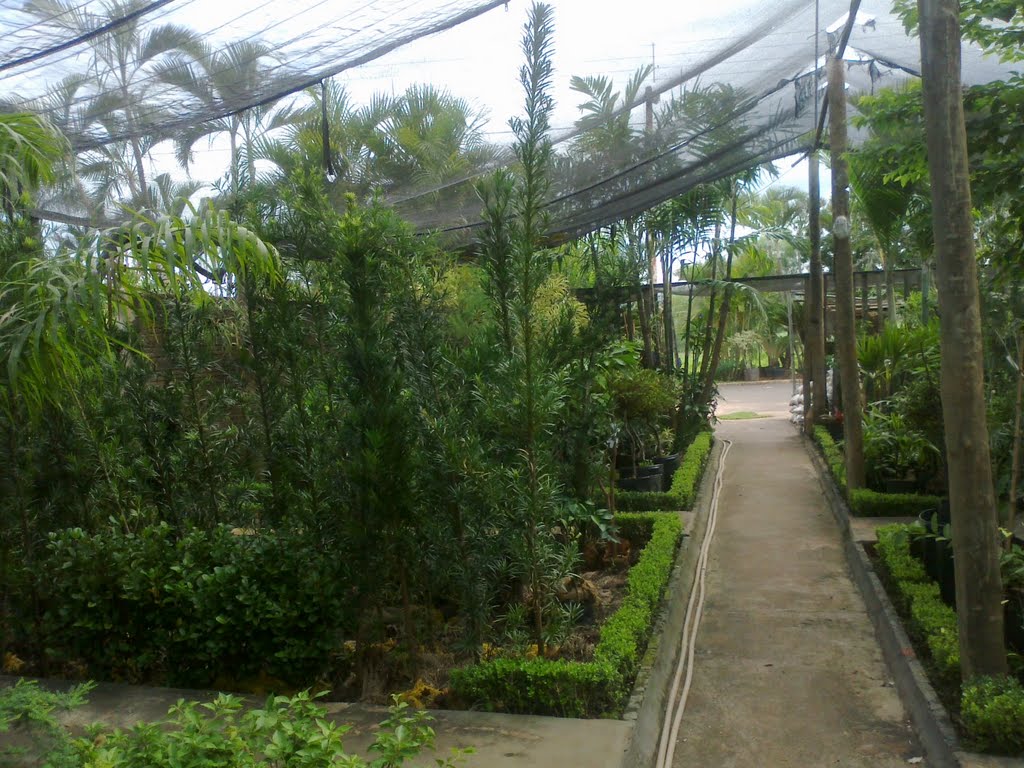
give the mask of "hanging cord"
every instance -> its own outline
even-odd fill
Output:
[[[333,163],[330,142],[327,100],[327,89],[326,80],[321,80],[321,93],[323,164],[326,178],[329,183],[333,183],[336,180],[338,175]]]
[[[706,597],[706,578],[710,549],[717,525],[720,494],[723,484],[726,458],[732,446],[732,440],[723,440],[724,445],[713,486],[707,529],[699,552],[696,574],[696,582],[693,586],[687,607],[676,669],[663,723],[656,763],[656,768],[669,768],[673,765],[675,750],[693,676],[695,647]],[[680,693],[680,682],[684,685]]]

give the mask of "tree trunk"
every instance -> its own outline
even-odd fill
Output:
[[[895,284],[893,262],[893,258],[892,254],[883,252],[884,261],[883,265],[885,276],[885,284],[887,308],[888,311],[885,319],[886,323],[891,323],[896,325],[900,325],[897,310],[895,292]]]
[[[689,378],[690,372],[690,366],[689,361],[691,352],[692,315],[694,296],[693,283],[694,279],[696,262],[698,255],[698,250],[696,244],[694,247],[694,255],[689,275],[687,279],[688,286],[687,309],[685,327],[683,357],[683,372],[684,378]],[[703,352],[705,359],[707,354],[706,346]],[[709,317],[709,323],[708,327],[710,327],[710,314]]]
[[[637,313],[640,326],[643,345],[643,358],[644,366],[650,368],[654,368],[654,356],[652,338],[652,332],[650,322],[650,312],[647,300],[647,294],[641,285],[638,291]]]
[[[648,263],[649,290],[648,297],[648,314],[650,326],[652,344],[651,357],[651,367],[657,367],[658,357],[658,349],[661,345],[661,336],[658,330],[657,293],[654,281],[656,273],[656,252],[653,233],[648,229],[645,234],[646,252]]]
[[[672,298],[672,268],[673,264],[671,239],[668,246],[662,249],[663,301],[663,318],[665,342],[664,366],[665,372],[672,372],[675,368],[675,350],[676,346],[675,339],[674,320],[672,314],[673,303]]]
[[[824,284],[821,251],[819,153],[815,150],[809,155],[809,222],[810,258],[807,307],[807,339],[805,349],[808,362],[807,366],[812,384],[810,393],[805,393],[805,403],[810,401],[810,408],[805,410],[805,427],[808,433],[812,432],[814,424],[826,412],[827,400],[826,385],[824,309]]]
[[[832,162],[832,201],[834,220],[834,271],[836,290],[836,307],[837,353],[840,368],[847,488],[848,493],[864,486],[863,433],[856,340],[855,311],[855,292],[851,248],[849,236],[849,185],[846,152],[846,104],[843,61],[830,57],[828,69],[829,79],[829,121]],[[839,234],[841,218],[846,220],[845,236]]]
[[[701,403],[710,402],[713,389],[729,314],[732,286],[727,285],[723,293],[722,303],[719,311],[718,324],[704,381]],[[737,215],[738,185],[734,180],[732,192],[730,236],[727,254],[725,281],[731,280],[731,272],[736,233]]]
[[[699,379],[705,380],[710,362],[710,355],[712,343],[712,333],[715,318],[717,269],[719,258],[721,231],[721,220],[715,222],[714,244],[712,248],[711,277],[711,288],[705,328],[704,342],[701,354],[701,363]]]
[[[956,596],[962,676],[965,681],[980,675],[1006,675],[1008,670],[1003,630],[1004,623],[997,510],[993,488],[983,380],[983,354],[980,308],[960,72],[959,4],[957,0],[918,0],[925,122],[933,207],[933,226],[940,321],[941,384],[956,583]]]
[[[1014,414],[1014,430],[1011,463],[1011,475],[1009,491],[1009,502],[1003,526],[1009,531],[1014,531],[1016,524],[1017,499],[1020,477],[1020,458],[1022,423],[1022,408],[1024,408],[1024,339],[1019,332],[1015,337],[1017,352],[1017,382]],[[1013,540],[1007,539],[1007,545]]]

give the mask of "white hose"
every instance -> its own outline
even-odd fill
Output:
[[[732,444],[730,440],[723,440],[725,444],[714,483],[707,530],[699,554],[697,566],[697,583],[691,592],[686,612],[679,654],[672,688],[669,696],[660,739],[656,768],[670,768],[692,679],[695,647],[705,600],[707,561],[717,522],[719,496],[722,485],[726,458]],[[679,688],[685,670],[685,680],[681,694]]]

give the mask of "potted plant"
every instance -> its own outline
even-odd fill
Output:
[[[620,470],[619,487],[624,481],[654,478],[641,483],[644,490],[660,490],[664,473],[662,466],[650,463],[647,459],[660,451],[659,435],[667,423],[676,399],[674,382],[668,377],[654,370],[634,366],[617,372],[609,384],[617,427],[614,451]],[[638,483],[626,482],[630,489]]]

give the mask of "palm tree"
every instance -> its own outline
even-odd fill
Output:
[[[196,58],[182,52],[172,54],[154,66],[154,71],[163,82],[176,86],[212,111],[234,103],[238,98],[254,91],[268,79],[270,70],[263,62],[273,58],[273,51],[262,43],[244,40],[216,49],[204,44]],[[232,194],[238,194],[242,177],[240,139],[243,143],[245,162],[244,175],[250,184],[255,180],[255,162],[254,131],[262,133],[278,125],[264,126],[263,122],[273,109],[272,105],[264,105],[191,126],[176,135],[174,141],[177,160],[187,172],[192,161],[195,144],[204,138],[209,139],[222,132],[229,135],[231,155],[229,177]]]
[[[897,321],[893,271],[900,249],[900,238],[915,192],[912,185],[905,186],[893,181],[886,181],[886,170],[872,155],[851,153],[849,161],[850,185],[860,212],[867,221],[874,236],[885,274],[885,279],[889,322]]]
[[[169,24],[150,27],[144,25],[141,13],[109,33],[99,34],[88,41],[93,57],[92,75],[75,75],[58,84],[44,99],[43,110],[70,135],[79,137],[76,144],[87,146],[79,172],[91,180],[106,194],[116,195],[129,206],[141,208],[150,204],[146,159],[149,150],[162,138],[151,131],[168,108],[149,98],[159,81],[152,76],[155,69],[169,56],[186,54],[194,57],[202,54],[203,48],[198,34],[181,26]],[[88,6],[69,0],[29,0],[24,9],[44,22],[77,36],[97,32],[113,19],[120,19],[145,8],[145,0],[105,0],[102,14],[91,11]]]
[[[64,136],[45,119],[28,113],[0,114],[0,199],[9,221],[13,221],[16,206],[25,195],[37,189],[42,184],[51,183],[56,179],[58,165],[69,152],[69,147]]]
[[[634,71],[622,93],[613,90],[613,82],[606,76],[573,76],[570,81],[570,88],[588,99],[577,106],[581,114],[576,123],[576,127],[581,133],[574,142],[574,148],[588,155],[595,156],[607,155],[617,152],[635,152],[644,133],[631,124],[631,109],[637,104],[641,87],[653,71],[652,65],[646,65]]]

